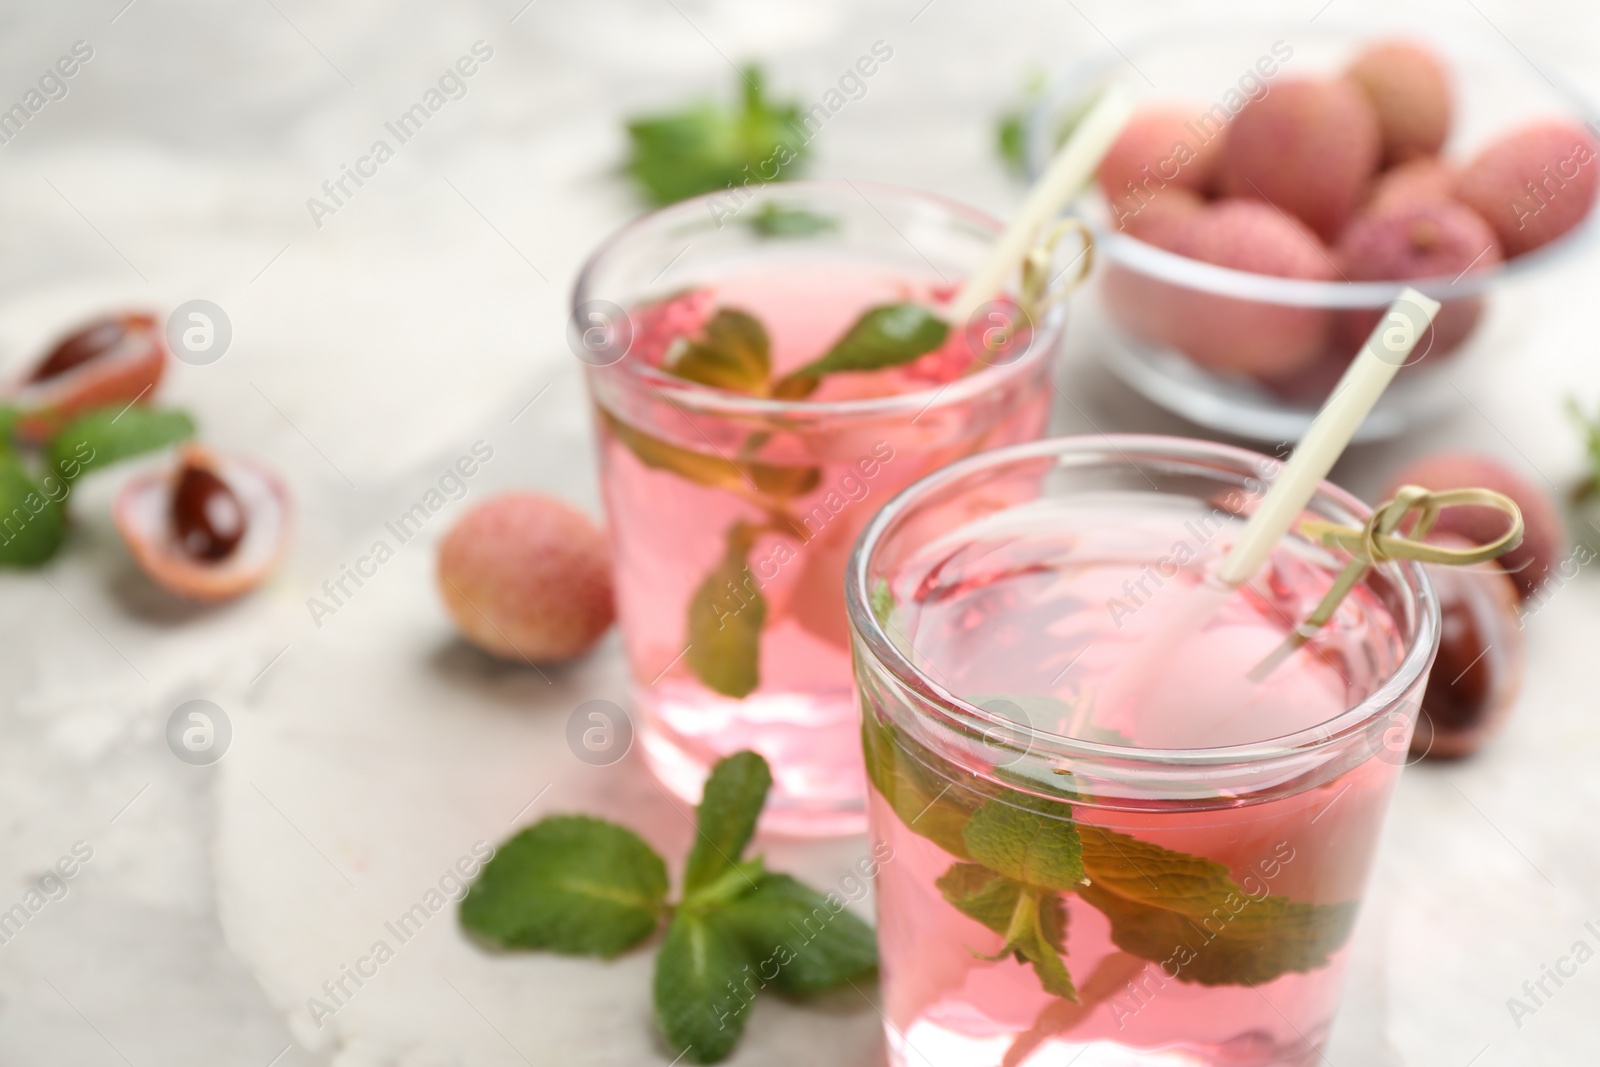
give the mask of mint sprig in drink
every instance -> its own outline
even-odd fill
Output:
[[[1182,640],[1171,640],[1171,619],[1187,612],[1241,535],[1278,463],[1233,448],[1168,438],[1115,437],[1037,442],[974,458],[933,475],[888,505],[865,531],[848,576],[871,797],[871,833],[895,851],[878,882],[880,954],[888,1037],[895,1065],[1309,1064],[1316,1061],[1335,1009],[1348,942],[1437,638],[1437,611],[1419,566],[1392,562],[1373,567],[1301,649],[1258,683],[1248,676],[1324,598],[1346,558],[1293,532],[1279,541],[1245,583],[1221,595]],[[1359,528],[1369,509],[1324,483],[1304,513]],[[1139,665],[1137,699],[1105,699],[1129,691],[1128,664]]]
[[[614,237],[589,263],[575,292],[575,328],[596,408],[603,490],[616,571],[619,613],[645,753],[664,784],[690,800],[718,757],[751,748],[765,756],[776,780],[765,820],[768,827],[809,834],[859,830],[864,823],[864,789],[843,580],[845,561],[860,530],[883,502],[921,476],[979,450],[1037,438],[1049,417],[1049,370],[1064,320],[1033,305],[1028,316],[1004,293],[974,316],[950,317],[948,301],[993,245],[1001,226],[991,218],[921,193],[842,183],[798,183],[751,192],[743,211],[752,217],[771,206],[828,219],[829,226],[780,239],[694,200],[653,214]]]

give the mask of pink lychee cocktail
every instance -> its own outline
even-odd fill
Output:
[[[1160,647],[1163,621],[1204,595],[1203,578],[1228,550],[1276,461],[1226,447],[1167,438],[1124,436],[1036,442],[971,459],[936,474],[890,503],[865,530],[848,577],[871,796],[871,835],[893,850],[876,883],[886,1031],[895,1067],[1306,1066],[1317,1061],[1334,1015],[1351,931],[1437,640],[1437,609],[1419,567],[1384,564],[1346,598],[1329,626],[1259,683],[1246,677],[1322,599],[1343,559],[1292,534],[1245,588],[1212,596],[1218,607],[1196,631]],[[1358,527],[1366,508],[1326,485],[1307,511]]]
[[[993,336],[989,319],[952,327],[937,321],[941,309],[1000,229],[993,219],[920,193],[837,183],[799,183],[760,191],[733,217],[721,202],[691,201],[659,212],[623,231],[595,255],[578,286],[573,326],[595,403],[603,490],[614,560],[618,607],[644,754],[666,787],[692,801],[712,763],[733,751],[755,748],[769,760],[776,781],[765,819],[768,829],[810,834],[860,831],[866,799],[842,576],[859,531],[883,503],[913,480],[978,450],[1037,438],[1049,418],[1051,356],[1062,327],[1060,313],[1040,315],[1038,324]]]

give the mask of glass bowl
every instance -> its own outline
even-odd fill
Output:
[[[1228,269],[1166,251],[1116,229],[1107,201],[1096,186],[1075,205],[1093,229],[1104,267],[1092,285],[1107,325],[1103,357],[1114,373],[1146,398],[1201,426],[1258,441],[1297,440],[1385,307],[1408,284],[1444,302],[1443,321],[1418,350],[1356,436],[1358,440],[1388,439],[1445,413],[1461,400],[1452,381],[1474,364],[1517,342],[1519,323],[1531,303],[1522,282],[1590,245],[1600,223],[1600,211],[1560,238],[1500,266],[1455,278],[1362,282],[1287,279]],[[1442,158],[1463,163],[1490,141],[1536,118],[1568,118],[1581,125],[1593,109],[1549,69],[1536,66],[1497,35],[1431,24],[1342,25],[1327,15],[1313,23],[1212,21],[1163,30],[1070,68],[1047,87],[1027,121],[1025,146],[1031,175],[1038,177],[1075,116],[1105,86],[1120,81],[1139,103],[1193,104],[1197,119],[1215,104],[1235,114],[1246,98],[1281,79],[1334,76],[1368,43],[1391,35],[1424,40],[1440,54],[1452,72],[1456,111]],[[1271,384],[1204,365],[1208,350],[1276,335],[1318,348],[1310,369]]]

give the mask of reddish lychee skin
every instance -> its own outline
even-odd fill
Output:
[[[1494,229],[1508,258],[1518,256],[1549,243],[1577,226],[1589,213],[1600,190],[1600,144],[1589,130],[1571,123],[1551,121],[1528,126],[1491,143],[1460,172],[1456,190],[1458,198],[1478,212]]]
[[[1426,157],[1402,164],[1378,174],[1361,209],[1361,214],[1367,215],[1405,208],[1421,203],[1454,200],[1457,181],[1456,171],[1448,164],[1436,158]]]
[[[1175,247],[1182,233],[1206,204],[1199,195],[1188,190],[1174,186],[1162,191],[1161,196],[1144,205],[1136,212],[1122,215],[1121,228],[1137,239],[1170,251]]]
[[[1215,370],[1240,373],[1266,380],[1294,374],[1314,360],[1326,338],[1330,317],[1326,309],[1242,300],[1174,286],[1167,293],[1166,319],[1171,327],[1170,343],[1200,364]],[[1250,200],[1226,200],[1206,206],[1179,234],[1172,251],[1197,260],[1237,270],[1280,277],[1327,281],[1336,277],[1331,256],[1312,232],[1267,204]]]
[[[1519,590],[1509,575],[1492,563],[1467,568],[1435,565],[1427,567],[1441,611],[1440,648],[1423,696],[1421,711],[1411,743],[1412,755],[1455,760],[1472,754],[1504,726],[1520,692],[1525,666],[1525,636],[1519,620]],[[1468,541],[1448,534],[1432,539],[1455,548],[1468,548]]]
[[[1226,195],[1262,199],[1299,218],[1327,242],[1335,239],[1358,205],[1378,167],[1381,149],[1378,119],[1368,98],[1353,82],[1338,80],[1285,80],[1274,84],[1266,95],[1249,102],[1232,121],[1218,164],[1220,186]]]
[[[1152,109],[1138,112],[1130,119],[1099,166],[1099,184],[1118,218],[1159,200],[1174,188],[1200,194],[1211,180],[1225,135],[1200,129],[1193,121],[1194,115],[1175,109]]]
[[[612,624],[615,614],[610,558],[603,533],[587,517],[559,500],[533,493],[509,493],[480,504],[465,514],[440,543],[438,558],[439,589],[449,611],[465,638],[492,654],[509,659],[540,663],[562,662],[588,651]]]
[[[1390,165],[1437,154],[1448,137],[1454,106],[1449,77],[1437,55],[1429,49],[1407,41],[1385,41],[1366,49],[1351,66],[1346,75],[1366,93],[1378,118],[1384,164]]]
[[[1433,279],[1452,279],[1494,269],[1503,261],[1494,231],[1471,209],[1449,200],[1420,201],[1362,214],[1346,230],[1334,252],[1342,275],[1351,281]],[[1482,312],[1482,297],[1470,296],[1445,300],[1436,320],[1416,347],[1420,359],[1449,355],[1473,333]],[[1356,351],[1378,323],[1382,311],[1362,308],[1339,316],[1338,333],[1345,350]]]
[[[1500,565],[1510,574],[1524,600],[1528,598],[1566,551],[1568,540],[1562,514],[1550,495],[1494,458],[1466,452],[1442,452],[1411,462],[1394,476],[1385,495],[1386,500],[1402,485],[1410,484],[1437,491],[1481,486],[1509,497],[1523,514],[1525,533],[1521,544],[1499,558]],[[1492,508],[1460,507],[1443,511],[1434,529],[1440,534],[1452,534],[1479,544],[1491,542],[1505,534],[1507,517]]]

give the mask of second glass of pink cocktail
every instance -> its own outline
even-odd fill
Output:
[[[1291,533],[1250,583],[1228,594],[1205,579],[1232,544],[1278,461],[1224,446],[1169,438],[1127,436],[1043,441],[987,453],[938,472],[889,503],[865,530],[848,574],[874,837],[889,847],[876,885],[887,1034],[895,1067],[1275,1067],[1316,1063],[1337,1005],[1346,947],[1437,643],[1438,608],[1417,564],[1381,564],[1344,599],[1332,621],[1260,682],[1249,677],[1323,597],[1345,557]],[[1369,509],[1326,484],[1307,515],[1359,528]],[[1190,633],[1164,623],[1202,598],[1216,607]]]
[[[765,755],[776,780],[765,818],[766,828],[805,835],[859,831],[864,825],[865,791],[843,590],[845,562],[859,531],[881,504],[913,480],[975,451],[1039,437],[1049,417],[1051,361],[1064,323],[1060,310],[1021,317],[1005,295],[969,323],[945,324],[940,309],[984,255],[1001,228],[995,219],[926,194],[865,184],[794,183],[688,201],[643,218],[603,245],[584,270],[575,294],[573,334],[597,409],[603,491],[614,558],[619,614],[646,756],[658,778],[691,801],[715,760],[747,747]]]

